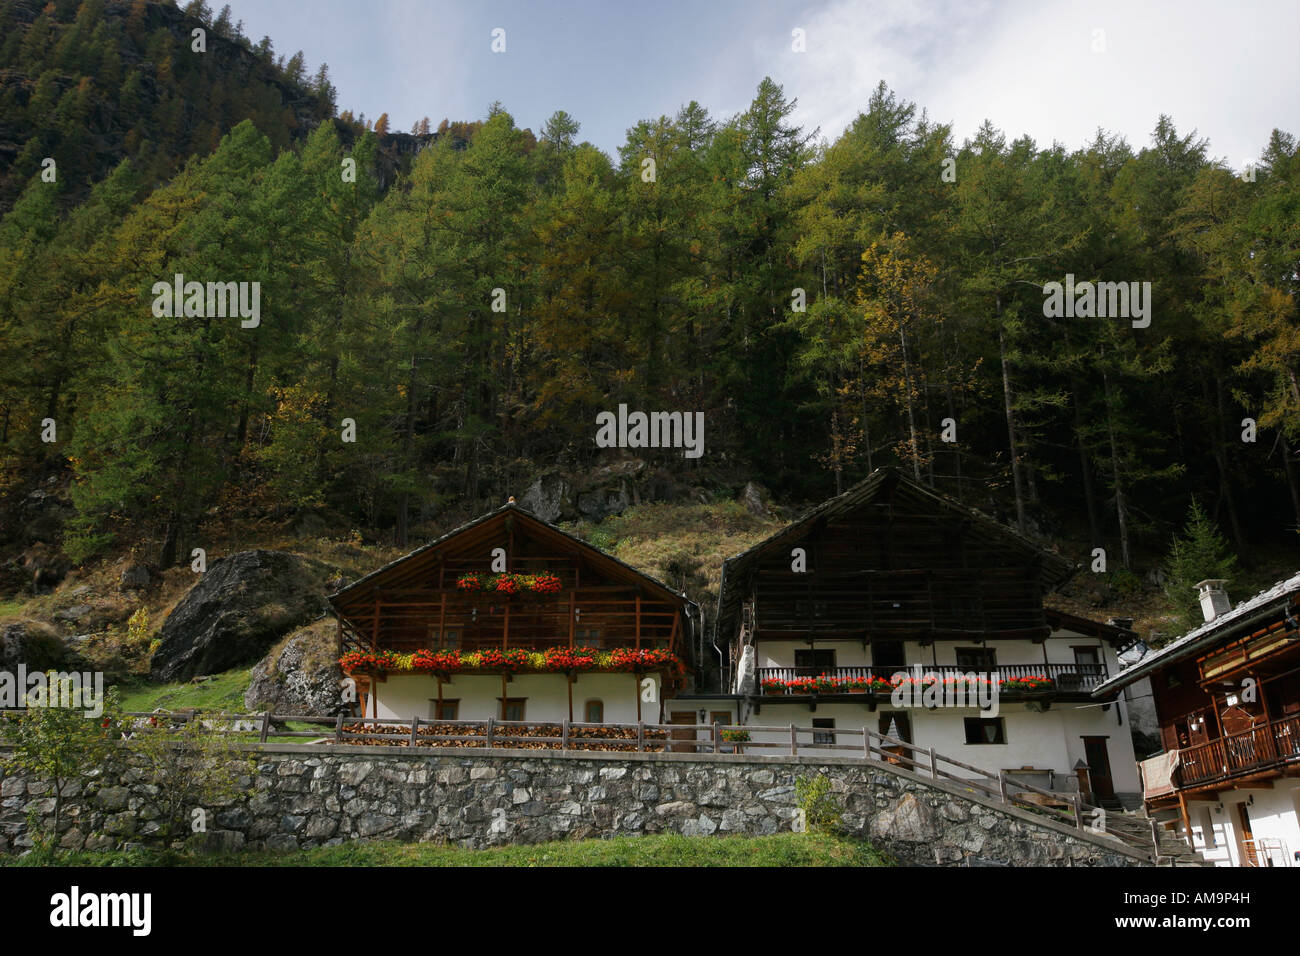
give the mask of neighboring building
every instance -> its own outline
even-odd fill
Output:
[[[1141,797],[1126,710],[1117,688],[1094,699],[1094,688],[1119,671],[1116,654],[1136,641],[1134,632],[1043,607],[1043,596],[1075,573],[1071,564],[999,523],[887,468],[825,503],[761,543],[724,563],[717,618],[717,641],[730,649],[729,677],[742,724],[779,727],[793,723],[831,731],[872,729],[995,773],[1004,769],[1031,783],[1067,793],[1080,788],[1092,803],[1135,805]],[[1001,684],[996,717],[975,707],[926,706],[923,694],[899,706],[885,683],[901,671],[913,677],[933,673],[948,680],[974,674]],[[833,753],[815,746],[839,741],[828,733],[799,751]],[[782,740],[780,731],[753,733],[755,742]]]
[[[1219,580],[1198,583],[1205,623],[1097,687],[1094,693],[1103,697],[1144,678],[1150,680],[1165,752],[1141,763],[1147,812],[1173,825],[1210,861],[1220,865],[1291,866],[1300,862],[1300,608],[1300,573],[1232,609]]]
[[[420,653],[414,669],[355,668],[361,715],[397,719],[569,721],[597,723],[662,722],[664,697],[688,685],[699,620],[699,607],[668,587],[519,508],[511,503],[458,529],[353,583],[329,598],[340,622],[340,654]],[[538,668],[538,655],[572,652],[578,657],[623,655],[624,663],[639,654],[651,659],[621,671],[568,666],[561,656]],[[487,651],[486,663],[458,670],[458,657]],[[531,663],[520,663],[519,652],[532,652]],[[494,567],[511,579],[504,584]]]

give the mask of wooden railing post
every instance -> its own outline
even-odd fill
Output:
[[[797,733],[795,725],[792,723],[790,726],[790,756],[797,756],[798,749],[797,744]]]
[[[488,717],[486,724],[486,748],[490,750],[493,746],[494,728],[494,717]]]
[[[645,728],[644,723],[639,721],[637,725],[637,751],[640,752],[644,751],[645,747]]]
[[[1082,810],[1082,802],[1080,793],[1076,791],[1073,796],[1073,809],[1075,817],[1076,829],[1080,830],[1084,830],[1084,824]]]
[[[568,718],[562,721],[562,751],[568,751],[570,727]]]
[[[260,742],[263,743],[267,742],[271,723],[271,713],[269,709],[264,715],[260,735]]]
[[[417,715],[411,719],[411,732],[409,742],[409,746],[414,747],[418,747],[418,728],[420,724],[420,717]]]
[[[1154,851],[1154,855],[1153,862],[1158,866],[1161,859],[1159,833],[1158,825],[1156,819],[1149,819],[1149,823]]]
[[[335,744],[338,745],[342,743],[342,738],[344,722],[344,716],[340,714],[336,716],[335,735]]]
[[[1004,772],[1000,770],[998,772],[998,779],[1000,798],[1002,803],[1008,803],[1008,795],[1006,781]]]
[[[862,733],[863,733],[864,759],[871,759],[870,735],[871,733],[868,728],[864,726]]]
[[[721,732],[719,723],[716,720],[713,725],[713,753],[720,753],[720,747],[721,739],[720,734]]]
[[[929,750],[929,758],[931,774],[933,780],[938,780],[936,752],[933,746]]]

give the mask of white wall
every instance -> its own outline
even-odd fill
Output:
[[[991,640],[982,645],[974,640],[939,640],[931,647],[906,641],[904,646],[907,665],[920,664],[923,668],[934,664],[955,666],[957,647],[986,647],[995,651],[998,665],[1032,665],[1044,663],[1044,646],[1046,650],[1046,663],[1071,664],[1075,662],[1073,646],[1099,646],[1111,677],[1118,672],[1118,660],[1113,648],[1106,642],[1066,630],[1057,630],[1042,645],[1024,640]],[[755,642],[758,668],[794,667],[795,651],[809,648],[807,640],[760,639]],[[819,649],[835,649],[836,665],[842,667],[867,666],[871,664],[870,644],[865,650],[861,642],[845,641],[821,641],[813,645]]]
[[[1188,810],[1195,847],[1206,860],[1220,866],[1239,866],[1241,859],[1238,804],[1246,803],[1253,837],[1257,840],[1276,839],[1282,842],[1281,852],[1271,850],[1268,854],[1273,866],[1299,866],[1293,855],[1300,847],[1300,780],[1281,778],[1274,781],[1275,790],[1236,790],[1220,791],[1218,799],[1209,801],[1188,799]],[[1161,811],[1159,818],[1181,820],[1177,809]],[[1207,822],[1212,839],[1208,844],[1206,838]],[[1263,856],[1266,851],[1257,845],[1257,854]]]
[[[638,679],[631,673],[580,674],[573,685],[573,720],[583,721],[586,700],[593,698],[603,700],[605,723],[637,723]],[[438,695],[436,677],[422,674],[391,674],[386,681],[376,683],[377,717],[407,720],[417,716],[430,719],[434,714],[432,702]],[[525,721],[560,721],[569,718],[567,680],[563,674],[519,674],[506,684],[505,696],[526,698]],[[501,676],[457,674],[442,689],[443,700],[459,699],[458,720],[483,720],[501,715],[499,699],[502,695]],[[658,722],[659,703],[641,702],[642,719],[646,722]],[[654,698],[659,699],[659,678],[655,676]],[[367,715],[376,715],[375,704],[368,704]]]

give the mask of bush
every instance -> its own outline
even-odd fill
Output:
[[[829,832],[837,829],[840,824],[840,809],[837,800],[832,792],[830,779],[821,775],[810,778],[796,778],[795,787],[800,808],[803,814],[807,830],[813,832]]]

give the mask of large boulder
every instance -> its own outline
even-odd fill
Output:
[[[338,571],[320,562],[277,551],[257,550],[242,552],[213,561],[164,622],[159,633],[160,644],[151,661],[151,679],[158,681],[183,680],[253,663],[289,631],[321,616],[327,609],[327,582],[336,576]]]
[[[50,669],[61,670],[68,666],[74,658],[55,628],[44,622],[23,619],[7,623],[0,632],[0,669],[11,672],[15,672],[19,664],[24,664],[29,672],[42,671]]]
[[[571,517],[573,512],[572,493],[573,489],[567,480],[559,473],[550,473],[539,477],[524,491],[518,502],[519,506],[547,522],[553,522],[560,519]]]
[[[274,714],[295,715],[334,716],[350,710],[351,705],[343,701],[342,686],[344,675],[337,661],[337,638],[333,621],[322,620],[297,630],[274,648],[253,668],[249,687],[245,695],[245,707],[250,711],[267,710]]]

